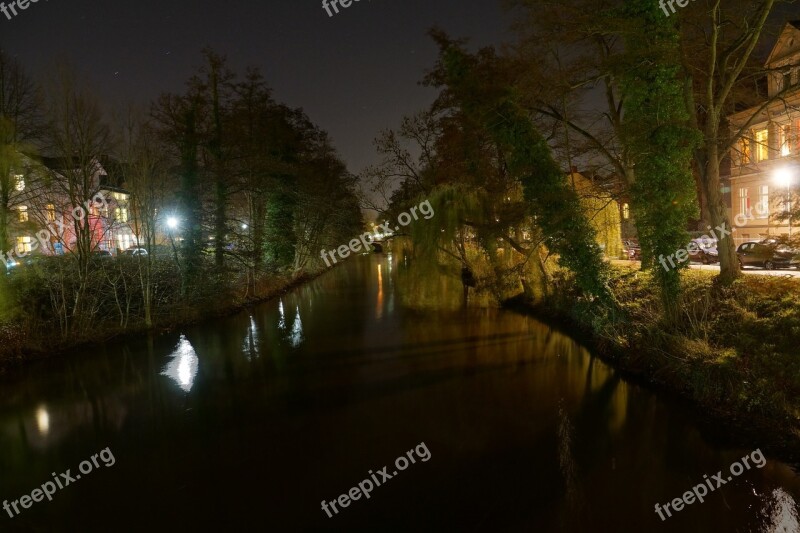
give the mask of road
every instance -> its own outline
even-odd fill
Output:
[[[760,268],[752,267],[745,267],[743,270],[744,273],[750,275],[761,275],[787,277],[800,278],[800,270],[794,269],[765,270]],[[692,263],[689,268],[700,270],[705,270],[717,272],[719,271],[719,265],[705,265]],[[628,265],[638,264],[638,261],[613,260],[611,264]]]

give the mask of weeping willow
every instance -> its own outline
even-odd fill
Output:
[[[484,203],[488,196],[458,185],[451,186],[439,191],[437,200],[443,211],[436,230],[421,225],[420,242],[430,246],[436,242],[441,251],[476,269],[476,278],[480,281],[483,268],[492,270],[493,292],[500,297],[515,283],[502,276],[503,269],[509,269],[515,274],[517,286],[531,276],[540,279],[547,276],[539,260],[542,249],[555,256],[559,265],[571,271],[577,285],[591,299],[611,300],[606,284],[607,268],[602,259],[602,252],[596,240],[596,230],[589,221],[577,193],[569,184],[565,175],[554,160],[549,147],[518,104],[513,91],[505,86],[487,81],[494,72],[490,55],[472,56],[444,35],[433,33],[440,47],[439,84],[445,86],[449,107],[456,108],[465,122],[476,128],[493,143],[504,171],[516,180],[526,216],[524,225],[518,217],[512,232],[529,231],[529,249],[525,250],[508,235],[500,235],[498,228],[485,218],[493,212]],[[452,242],[459,253],[453,253],[439,245],[443,241]],[[469,251],[463,243],[468,242],[476,249]],[[470,265],[471,253],[477,261]],[[514,254],[524,257],[515,260]],[[429,232],[438,231],[436,237]]]

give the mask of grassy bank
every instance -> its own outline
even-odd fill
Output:
[[[278,272],[253,274],[231,269],[219,274],[210,262],[201,266],[194,283],[182,292],[180,274],[172,260],[153,260],[149,281],[149,312],[146,303],[141,264],[136,258],[101,259],[91,263],[84,287],[78,286],[75,263],[54,257],[23,268],[0,279],[0,373],[28,361],[55,356],[67,350],[151,331],[160,332],[236,312],[246,306],[268,300],[316,277],[321,272],[303,272],[292,275]]]
[[[531,308],[538,314],[555,315],[588,334],[601,355],[622,371],[688,399],[716,418],[720,418],[751,435],[762,435],[793,458],[800,461],[800,281],[780,277],[744,276],[730,287],[723,288],[713,285],[714,273],[694,270],[685,272],[683,283],[683,324],[677,328],[666,328],[662,322],[656,289],[650,274],[630,267],[613,267],[610,286],[620,305],[620,312],[608,312],[581,298],[568,276],[559,278],[547,303]]]

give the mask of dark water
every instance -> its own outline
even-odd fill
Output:
[[[626,382],[576,342],[529,317],[496,310],[414,310],[401,304],[401,266],[382,257],[359,258],[281,299],[235,316],[154,339],[120,343],[33,366],[3,380],[0,410],[0,499],[14,501],[69,469],[72,477],[99,451],[111,449],[83,467],[92,470],[46,499],[12,518],[0,509],[0,531],[483,531],[764,531],[798,531],[799,476],[786,465],[772,460],[749,470],[662,522],[654,510],[722,470],[727,479],[730,465],[754,449],[731,449],[713,438],[687,409]],[[386,466],[391,478],[329,518],[320,505],[345,493]],[[399,472],[394,460],[410,451],[415,461]]]

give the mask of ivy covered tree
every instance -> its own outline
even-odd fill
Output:
[[[678,261],[673,265],[662,260],[685,248],[689,238],[686,229],[689,218],[697,215],[696,191],[691,170],[692,151],[697,143],[697,136],[689,124],[689,115],[685,103],[680,59],[679,36],[673,21],[667,18],[654,0],[626,0],[623,10],[624,16],[625,53],[620,64],[620,84],[626,103],[624,141],[635,162],[636,178],[631,189],[633,204],[644,262],[652,271],[659,284],[665,316],[669,322],[677,319],[680,288],[680,269],[686,265]]]

